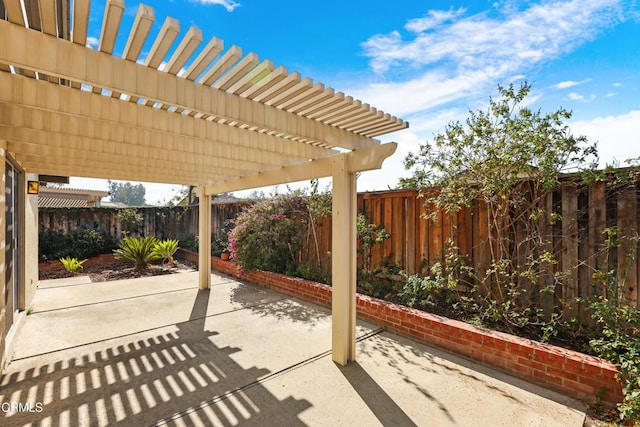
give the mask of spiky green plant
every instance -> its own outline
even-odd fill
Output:
[[[157,242],[154,250],[158,257],[163,260],[163,265],[166,260],[168,267],[173,267],[174,263],[174,255],[178,248],[178,240],[170,239],[166,240],[160,241]]]
[[[82,264],[88,260],[84,259],[86,260],[78,260],[77,258],[65,257],[66,258],[61,258],[59,259],[62,264],[67,271],[74,274],[77,273],[78,270],[82,268]]]
[[[146,269],[149,262],[155,260],[160,259],[160,257],[155,251],[158,240],[154,237],[147,237],[135,238],[127,236],[122,239],[119,243],[119,249],[114,250],[114,256],[119,259],[123,259],[134,263],[136,270],[142,270]]]

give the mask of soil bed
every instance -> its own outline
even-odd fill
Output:
[[[117,261],[105,266],[100,265],[96,265],[84,267],[75,275],[86,275],[90,277],[91,282],[101,282],[136,278],[170,274],[176,273],[179,271],[191,271],[195,270],[194,266],[186,262],[176,263],[174,267],[169,267],[158,264],[151,264],[144,270],[136,270],[129,262],[123,261]],[[54,271],[39,271],[39,280],[55,279],[75,276],[63,269]]]

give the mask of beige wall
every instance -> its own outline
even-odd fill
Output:
[[[21,290],[19,300],[20,310],[27,310],[31,306],[38,282],[38,218],[37,195],[27,195],[26,186],[28,180],[38,180],[38,174],[25,174],[25,178],[21,192],[25,195],[24,204],[24,209],[25,217],[23,222],[24,226],[22,234],[23,238],[20,243],[22,259],[24,260],[24,265],[23,269],[24,273],[24,286]]]
[[[5,152],[6,142],[0,140],[0,297],[0,368],[4,366],[5,356],[5,343],[8,327],[6,323],[5,290],[6,285],[5,276],[5,201],[5,168],[6,156]]]
[[[5,254],[6,243],[5,228],[6,215],[5,202],[5,168],[7,157],[4,142],[0,140],[0,291],[0,369],[8,362],[11,355],[12,341],[18,334],[26,315],[26,311],[31,305],[38,283],[38,221],[37,196],[30,196],[26,194],[27,180],[38,180],[38,174],[25,174],[18,189],[19,201],[23,208],[19,210],[22,216],[19,220],[21,227],[18,231],[20,237],[18,243],[19,275],[18,306],[20,313],[13,320],[14,329],[9,336],[9,331],[12,325],[7,323],[7,319],[4,294],[7,286],[5,272],[6,265]]]

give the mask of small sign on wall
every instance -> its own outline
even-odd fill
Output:
[[[27,193],[31,195],[37,195],[39,192],[39,181],[28,181],[27,184]]]

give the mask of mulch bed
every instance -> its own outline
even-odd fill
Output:
[[[123,261],[121,262],[111,263],[107,266],[101,266],[99,265],[83,267],[77,275],[88,275],[92,282],[101,282],[136,278],[172,274],[181,271],[191,271],[195,270],[194,266],[189,263],[181,261],[171,268],[158,264],[149,264],[148,268],[144,270],[136,270],[129,262]],[[63,269],[54,271],[39,271],[39,280],[44,280],[71,277],[75,275]]]

